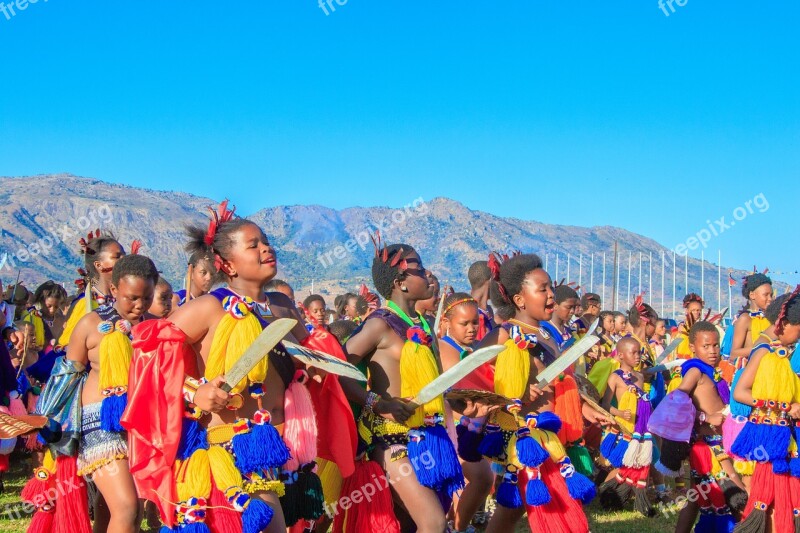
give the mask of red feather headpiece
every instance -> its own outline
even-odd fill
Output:
[[[375,250],[374,257],[378,259],[385,264],[388,264],[389,266],[398,268],[401,273],[405,272],[408,266],[406,259],[403,257],[405,251],[402,247],[398,250],[389,258],[388,249],[381,241],[380,231],[376,230],[375,234],[370,236]]]
[[[99,228],[92,232],[88,233],[86,237],[79,240],[79,244],[83,253],[86,254],[93,254],[96,252],[88,246],[88,242],[96,238],[100,238],[100,230]]]
[[[505,287],[500,280],[500,275],[501,265],[511,257],[521,255],[521,251],[516,251],[510,256],[507,254],[501,254],[498,252],[491,252],[488,259],[488,266],[491,272],[493,279],[496,283],[499,291],[506,301],[511,302],[511,299]]]
[[[133,255],[138,255],[139,252],[142,246],[142,243],[139,239],[132,241],[130,248],[130,254]]]
[[[235,208],[228,210],[228,199],[222,201],[216,210],[210,206],[206,207],[211,212],[211,217],[207,231],[204,238],[204,242],[209,246],[213,246],[213,243],[218,230],[221,225],[233,219],[235,211]]]
[[[775,324],[775,331],[777,335],[781,335],[783,333],[785,325],[787,311],[790,304],[800,293],[800,285],[799,283],[791,294],[781,306],[780,312]]]
[[[649,313],[644,305],[643,296],[644,296],[644,292],[635,297],[634,305],[634,309],[635,308],[639,316],[644,322],[649,323],[650,321]]]
[[[373,310],[378,308],[378,296],[369,291],[368,287],[364,284],[362,284],[359,290],[359,294],[367,303],[369,308]]]

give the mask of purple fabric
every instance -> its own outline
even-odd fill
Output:
[[[634,432],[642,435],[648,432],[648,423],[652,413],[652,407],[650,402],[647,398],[643,398],[640,396],[637,403],[636,419],[635,421]]]
[[[727,382],[723,379],[716,383],[717,390],[723,403],[727,406],[730,402],[730,388]]]
[[[647,427],[652,434],[671,440],[688,443],[691,437],[696,415],[696,410],[690,397],[683,391],[677,390],[667,395],[651,415]]]
[[[368,320],[375,319],[381,319],[389,325],[394,332],[403,340],[406,341],[406,332],[409,328],[408,324],[399,317],[399,316],[384,308],[381,308],[376,310],[368,316],[364,322],[365,324]],[[360,326],[358,330],[351,336],[355,336],[361,328]]]

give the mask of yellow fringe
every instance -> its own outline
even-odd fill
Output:
[[[101,390],[112,387],[123,386],[127,386],[128,382],[128,374],[132,357],[132,346],[131,341],[128,336],[117,330],[115,330],[110,333],[103,336],[100,343],[99,348],[100,365],[99,368],[99,389]]]
[[[750,327],[752,343],[755,345],[757,342],[760,335],[771,325],[769,321],[766,317],[756,317],[751,319],[751,325]]]
[[[228,489],[232,487],[241,487],[243,482],[241,474],[236,468],[232,457],[225,449],[219,446],[211,445],[207,453],[208,460],[210,467],[211,473],[214,477],[214,481],[218,489],[224,493]]]
[[[630,433],[632,433],[635,425],[638,397],[636,393],[627,390],[622,396],[617,407],[620,411],[630,410],[632,417],[629,422],[620,416],[615,417],[619,424]]]
[[[110,457],[106,457],[93,462],[76,472],[78,476],[90,476],[98,470],[118,460],[127,460],[128,458],[126,454],[120,453]],[[55,465],[52,466],[55,470]]]
[[[401,397],[412,398],[418,394],[421,389],[439,376],[438,368],[433,353],[429,347],[406,340],[402,349],[400,361]],[[414,414],[406,421],[406,426],[410,428],[418,427],[424,425],[424,416],[439,413],[444,414],[444,399],[441,395],[417,409]]]
[[[98,305],[94,298],[91,299],[91,307],[90,311],[86,310],[85,298],[82,299],[76,302],[68,316],[64,326],[64,330],[58,340],[58,344],[65,347],[69,344],[70,337],[80,319],[87,314],[92,310],[96,309]]]
[[[339,499],[341,493],[341,489],[343,481],[339,468],[334,462],[321,458],[317,458],[317,473],[321,481],[323,489],[324,499],[326,503],[331,504]]]
[[[273,492],[279,497],[283,497],[285,494],[285,484],[278,480],[266,480],[255,474],[253,474],[250,481],[246,482],[244,488],[247,493],[252,495],[263,492]]]
[[[793,371],[788,357],[780,357],[776,353],[768,352],[760,360],[752,388],[752,397],[758,400],[770,400],[789,403],[800,401],[800,379]]]
[[[42,318],[31,312],[27,311],[23,316],[23,322],[31,324],[34,329],[34,337],[36,346],[40,347],[44,347],[45,343],[45,339],[44,322]]]
[[[209,498],[211,493],[211,473],[209,453],[203,449],[198,449],[192,454],[188,460],[181,462],[178,468],[177,483],[177,494],[180,501],[185,501],[191,497],[204,498]]]
[[[531,437],[537,439],[540,443],[548,452],[552,460],[557,464],[567,456],[566,450],[557,435],[551,432],[537,429],[531,429]]]
[[[505,348],[498,356],[496,361],[494,381],[496,393],[511,398],[520,398],[527,397],[530,372],[530,355],[528,351],[519,348],[511,338],[504,342]]]
[[[249,313],[241,319],[234,318],[231,314],[226,312],[224,317],[220,321],[215,332],[205,370],[205,378],[211,380],[229,371],[245,351],[262,332],[261,324],[253,314]],[[266,355],[248,374],[247,379],[243,379],[232,389],[232,393],[241,393],[247,386],[248,379],[251,383],[263,383],[266,377],[268,369],[268,359]]]

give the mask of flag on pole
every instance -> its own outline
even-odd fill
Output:
[[[737,284],[731,273],[729,271],[729,286],[736,286]]]

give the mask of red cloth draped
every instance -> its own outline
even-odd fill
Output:
[[[163,522],[172,528],[175,521],[173,502],[178,500],[172,469],[180,442],[184,409],[182,393],[186,372],[195,368],[195,353],[186,342],[186,336],[179,328],[170,322],[162,319],[142,322],[133,328],[133,358],[130,366],[128,392],[128,404],[121,420],[122,426],[128,431],[130,471],[140,496],[156,503]]]
[[[328,374],[321,384],[314,380],[309,380],[308,387],[317,416],[318,434],[318,456],[333,462],[338,466],[342,477],[349,477],[355,470],[355,459],[358,437],[353,414],[336,375]],[[346,358],[340,344],[332,334],[320,329],[315,329],[300,343],[305,347],[319,351],[346,361]]]

